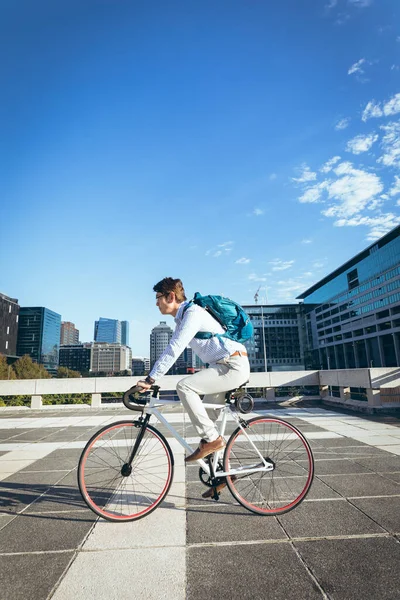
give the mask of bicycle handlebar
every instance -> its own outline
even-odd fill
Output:
[[[136,385],[133,386],[124,393],[122,400],[126,408],[135,411],[142,412],[147,404],[148,403],[149,395],[145,393],[140,393],[141,387]],[[152,396],[156,398],[159,392],[160,386],[152,385],[150,388],[153,392]]]

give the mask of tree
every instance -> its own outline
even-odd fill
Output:
[[[81,373],[77,371],[62,366],[58,368],[57,377],[58,378],[79,378],[81,377]]]
[[[2,380],[15,379],[16,377],[11,365],[8,365],[7,360],[5,355],[0,355],[0,380]]]
[[[32,361],[31,357],[28,355],[24,355],[15,362],[13,366],[14,371],[17,379],[47,379],[51,377],[47,370],[41,365]]]

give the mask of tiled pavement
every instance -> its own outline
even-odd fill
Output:
[[[127,410],[118,407],[95,410],[89,408],[30,411],[0,411],[0,600],[72,600],[181,599],[198,600],[205,598],[266,599],[398,600],[400,595],[400,420],[393,417],[368,418],[310,406],[302,408],[270,409],[269,413],[277,414],[299,427],[310,441],[315,457],[316,475],[311,491],[304,502],[294,510],[278,518],[256,516],[237,505],[226,489],[218,503],[200,498],[205,487],[199,482],[197,466],[184,467],[182,450],[174,443],[176,466],[173,486],[162,506],[147,517],[134,523],[114,524],[99,520],[85,507],[76,485],[76,467],[82,448],[91,435],[103,424],[131,416]],[[176,408],[170,418],[179,432],[190,438],[195,432]]]

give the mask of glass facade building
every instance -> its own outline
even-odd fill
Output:
[[[127,321],[121,321],[121,344],[129,346],[129,322]]]
[[[324,278],[298,297],[304,301],[305,309],[308,313],[306,318],[308,344],[312,353],[313,368],[332,369],[376,367],[391,367],[400,365],[400,225]],[[314,306],[307,306],[311,302]]]
[[[58,368],[60,336],[61,326],[61,315],[43,307],[20,307],[19,322],[17,344],[17,353],[19,357],[28,354],[34,361],[44,365],[45,368],[51,373],[56,373]]]
[[[104,318],[100,317],[99,321],[95,321],[94,334],[94,342],[101,342],[114,343],[121,344],[121,322],[117,320],[113,319]]]
[[[269,305],[255,305],[242,306],[250,318],[254,328],[254,337],[245,343],[248,351],[251,372],[302,370],[310,367],[307,361],[305,325],[305,307],[301,304]]]

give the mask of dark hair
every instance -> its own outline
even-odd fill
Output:
[[[162,295],[167,295],[172,292],[176,293],[175,294],[176,302],[182,302],[186,300],[185,291],[181,279],[174,279],[170,277],[166,277],[153,286],[153,292],[164,294]]]

